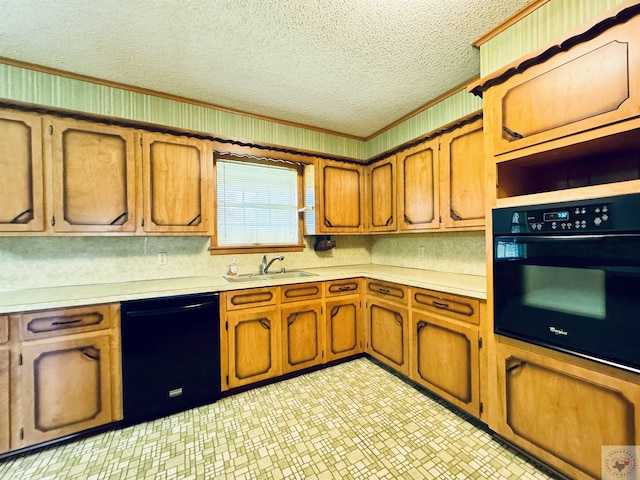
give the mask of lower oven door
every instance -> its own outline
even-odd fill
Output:
[[[640,373],[640,235],[578,235],[574,236],[499,236],[494,239],[494,316],[496,333],[614,365]]]

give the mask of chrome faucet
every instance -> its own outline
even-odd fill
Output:
[[[278,260],[282,261],[284,260],[284,256],[277,256],[273,258],[269,261],[267,263],[267,257],[265,254],[262,259],[260,270],[260,274],[264,275],[268,273],[268,268],[272,265],[274,261]]]

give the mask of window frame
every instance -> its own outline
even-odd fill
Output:
[[[213,208],[214,212],[213,225],[213,233],[209,250],[212,255],[253,253],[288,252],[301,252],[305,249],[304,234],[304,217],[301,211],[304,203],[304,181],[303,176],[304,164],[297,162],[286,160],[263,158],[244,155],[214,153],[213,160],[212,189],[214,193],[213,198]],[[217,242],[218,236],[218,200],[217,177],[217,163],[221,160],[242,162],[290,168],[297,172],[297,207],[298,243],[286,244],[265,244],[231,245],[218,246]]]

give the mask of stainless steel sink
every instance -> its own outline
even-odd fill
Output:
[[[241,274],[236,276],[222,275],[226,280],[232,283],[252,282],[261,281],[265,281],[282,279],[307,277],[317,275],[317,274],[300,270],[287,270],[289,271],[261,274],[258,273],[254,274]]]

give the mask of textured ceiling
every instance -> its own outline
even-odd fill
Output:
[[[237,110],[358,136],[369,136],[479,73],[479,54],[470,44],[532,0],[125,0],[0,0],[0,56],[194,99]]]

